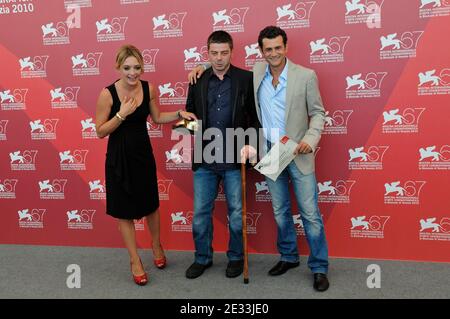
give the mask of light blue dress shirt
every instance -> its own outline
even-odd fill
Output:
[[[258,96],[259,106],[261,109],[262,124],[265,138],[272,143],[276,143],[285,133],[285,122],[286,100],[288,61],[286,61],[286,64],[279,78],[279,83],[275,89],[272,83],[273,77],[270,72],[269,65],[267,65],[265,75],[258,90]]]

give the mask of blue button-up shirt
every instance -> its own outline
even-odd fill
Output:
[[[202,167],[205,167],[216,170],[222,170],[235,168],[234,164],[226,163],[226,128],[232,128],[232,115],[231,90],[231,83],[230,70],[224,75],[223,80],[221,80],[213,73],[210,78],[208,83],[207,114],[207,118],[206,129],[211,128],[216,128],[220,130],[219,136],[214,136],[211,142],[204,142],[205,146],[210,143],[216,138],[223,141],[223,144],[218,147],[213,151],[224,154],[221,158],[221,163],[203,163]]]
[[[269,141],[276,143],[285,133],[285,122],[286,100],[288,61],[286,61],[286,64],[282,72],[279,77],[279,83],[275,89],[272,83],[273,77],[270,72],[269,65],[267,65],[265,75],[258,90],[258,99],[261,112],[262,124],[264,131],[264,137]]]

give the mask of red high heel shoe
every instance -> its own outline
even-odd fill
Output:
[[[167,264],[167,260],[163,252],[163,257],[159,258],[154,258],[154,262],[155,266],[159,269],[161,269],[165,268]],[[163,251],[163,250],[162,246],[160,246],[162,251]],[[153,251],[153,255],[155,255],[154,249]]]
[[[130,261],[130,265],[132,274],[134,281],[137,285],[142,286],[146,285],[148,281],[148,277],[146,271],[145,273],[145,269],[143,275],[139,275],[137,276],[133,274],[132,269],[132,264]],[[140,264],[141,262],[142,268],[144,268],[142,263],[140,259],[139,260]]]

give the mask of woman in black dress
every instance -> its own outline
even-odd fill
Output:
[[[165,267],[166,259],[160,241],[160,226],[159,201],[155,160],[147,131],[146,120],[149,113],[154,123],[166,123],[180,119],[195,119],[195,115],[186,111],[170,112],[160,112],[156,102],[156,95],[154,87],[148,82],[139,79],[143,71],[143,60],[141,52],[135,47],[130,45],[125,45],[119,49],[116,58],[116,68],[120,75],[120,79],[102,90],[97,102],[96,113],[96,130],[99,138],[103,138],[109,135],[105,166],[106,186],[106,208],[107,214],[117,218],[119,222],[119,228],[130,256],[131,269],[135,283],[139,285],[146,285],[148,278],[137,251],[135,236],[134,219],[146,218],[151,235],[154,260],[154,264],[160,269]]]

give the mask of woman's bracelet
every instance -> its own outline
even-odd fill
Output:
[[[125,121],[125,118],[120,115],[118,111],[115,115],[121,122]]]
[[[180,120],[181,117],[181,112],[184,111],[180,109],[180,110],[177,111],[177,115]]]

